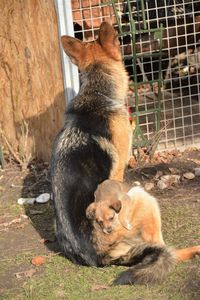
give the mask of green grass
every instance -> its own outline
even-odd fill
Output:
[[[200,260],[196,259],[176,266],[173,271],[162,284],[151,286],[112,286],[113,280],[126,268],[114,266],[105,268],[93,268],[74,265],[65,258],[61,256],[46,252],[42,252],[36,248],[36,252],[30,252],[23,251],[13,256],[6,257],[6,255],[2,258],[0,266],[0,275],[14,281],[16,283],[9,288],[1,289],[2,283],[0,286],[0,293],[2,292],[2,299],[0,294],[0,299],[9,300],[57,300],[63,299],[68,300],[120,300],[200,300]],[[161,206],[164,238],[167,244],[177,247],[182,247],[192,245],[199,244],[200,233],[198,212],[199,206],[193,207],[192,202],[187,205],[178,202],[170,204],[168,201],[162,201]],[[40,206],[33,208],[45,210],[43,214],[34,216],[32,222],[37,224],[36,228],[42,226],[42,219],[50,222],[52,215],[51,207],[47,206]],[[37,272],[30,278],[15,279],[13,273],[34,268]],[[32,256],[46,254],[46,261],[44,265],[37,267],[31,265]],[[23,208],[13,206],[6,209],[7,214],[13,212],[13,216],[23,212]],[[2,243],[5,236],[1,239]],[[106,289],[102,289],[105,285]],[[28,212],[28,207],[25,211]],[[29,242],[27,235],[27,242]]]
[[[120,267],[97,268],[83,267],[74,265],[64,258],[60,256],[50,256],[47,261],[44,267],[44,271],[38,275],[34,275],[31,279],[26,280],[21,290],[10,291],[3,296],[5,300],[17,299],[24,300],[41,300],[46,299],[50,300],[61,299],[79,300],[84,299],[84,300],[88,299],[95,300],[99,299],[104,300],[116,300],[121,299],[125,300],[154,299],[158,300],[169,299],[177,300],[188,299],[199,299],[199,291],[196,289],[184,291],[188,276],[188,269],[190,272],[191,262],[177,266],[173,272],[169,275],[167,280],[160,285],[150,286],[112,286],[112,282],[116,277],[124,268]],[[100,286],[99,290],[93,291],[95,286]],[[107,289],[101,289],[101,286],[107,286]],[[37,267],[38,273],[41,267]],[[27,256],[25,260],[27,263]],[[16,296],[17,294],[17,298],[12,298]]]

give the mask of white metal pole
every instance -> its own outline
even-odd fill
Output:
[[[69,58],[66,55],[63,50],[61,45],[61,53],[63,72],[64,83],[65,91],[65,95],[66,103],[75,97],[78,92],[79,88],[79,81],[78,68],[70,62]],[[59,32],[60,36],[65,35],[75,36],[74,35],[73,21],[72,12],[71,1],[69,0],[55,0],[57,12]]]

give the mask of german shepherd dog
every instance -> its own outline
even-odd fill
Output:
[[[52,187],[53,191],[55,206],[57,239],[65,255],[74,262],[79,264],[98,266],[99,262],[91,240],[91,225],[85,214],[86,209],[90,203],[94,200],[94,193],[99,183],[109,178],[123,181],[124,170],[128,160],[131,143],[131,129],[125,104],[128,88],[128,77],[123,64],[120,49],[120,45],[115,31],[109,23],[103,22],[100,28],[98,38],[95,42],[85,43],[72,37],[67,36],[63,36],[61,40],[64,50],[73,63],[77,65],[80,71],[81,81],[81,85],[79,93],[69,104],[66,113],[65,123],[63,128],[56,138],[54,143],[51,164]]]
[[[164,242],[161,229],[161,219],[159,207],[156,199],[148,193],[140,186],[132,187],[129,192],[126,184],[113,180],[107,180],[99,185],[95,193],[95,201],[88,206],[86,213],[88,219],[92,220],[93,226],[93,243],[97,253],[102,258],[101,261],[103,265],[115,264],[119,264],[131,266],[131,268],[121,274],[121,276],[114,282],[117,284],[130,284],[137,283],[141,284],[154,283],[163,280],[172,268],[175,263],[184,261],[192,258],[200,254],[200,246],[198,246],[182,249],[169,249]]]

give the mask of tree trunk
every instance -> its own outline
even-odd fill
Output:
[[[48,161],[50,157],[53,139],[63,123],[64,107],[65,107],[64,98],[58,33],[56,13],[53,0],[0,0],[0,7],[1,16],[0,21],[0,127],[0,134],[1,138],[0,143],[11,152],[13,151],[22,161],[28,161],[31,157],[35,157]]]

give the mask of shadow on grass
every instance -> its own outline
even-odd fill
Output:
[[[61,252],[55,238],[54,213],[54,208],[53,201],[49,200],[47,203],[43,204],[35,203],[32,205],[24,205],[26,215],[30,218],[32,224],[41,237],[41,243],[43,239],[43,241],[49,250],[55,252]],[[21,194],[21,197],[25,198],[29,198],[36,197],[43,193],[51,193],[51,185],[49,175],[48,165],[41,162],[36,162],[30,165],[30,173],[26,176]]]
[[[45,136],[45,129],[49,126],[54,129],[54,130],[49,138],[49,144],[43,146],[46,152],[45,157],[50,157],[52,149],[53,142],[56,135],[59,132],[58,123],[60,127],[62,127],[63,119],[61,120],[59,116],[65,113],[64,96],[64,90],[55,97],[53,104],[48,107],[44,113],[38,115],[33,117],[26,120],[31,126],[31,128],[39,128],[38,123],[40,126],[41,135],[37,131],[31,130],[29,134],[35,142],[35,153],[38,154],[37,147],[41,149],[41,143],[44,142],[40,139],[43,133]],[[40,235],[48,249],[55,252],[61,252],[55,239],[54,212],[53,202],[51,199],[48,203],[44,204],[25,205],[25,210],[26,214],[30,219],[34,227]],[[51,185],[49,167],[49,163],[46,163],[38,161],[32,161],[29,166],[30,172],[24,179],[21,197],[25,198],[36,197],[43,193],[51,193]],[[69,88],[68,92],[75,95],[74,90],[70,89]],[[52,123],[53,125],[56,119],[57,121],[53,127]]]

